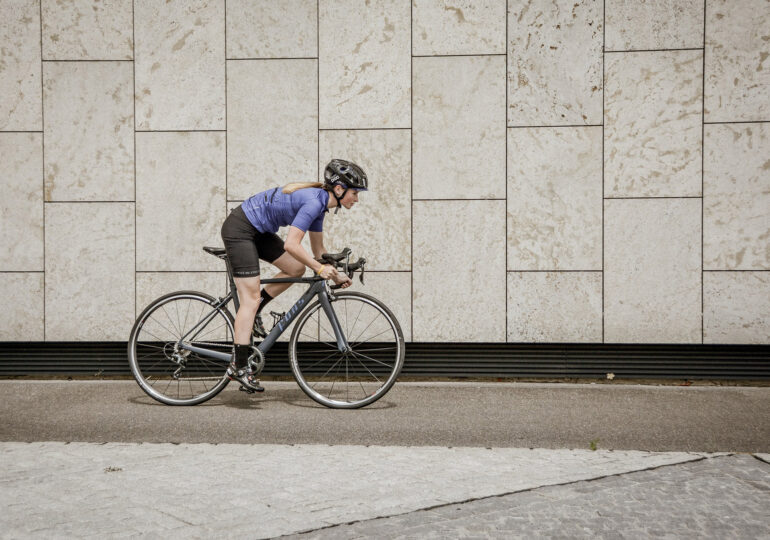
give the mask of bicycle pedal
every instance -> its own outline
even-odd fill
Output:
[[[238,391],[242,391],[247,393],[252,394],[256,393],[256,390],[242,386],[240,386]]]

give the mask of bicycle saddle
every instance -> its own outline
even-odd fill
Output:
[[[203,246],[203,250],[221,259],[226,259],[227,257],[226,252],[224,248],[216,247],[211,247]]]

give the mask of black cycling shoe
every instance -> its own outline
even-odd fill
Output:
[[[232,361],[228,368],[227,373],[228,378],[239,382],[242,386],[241,388],[250,393],[257,392],[264,392],[265,388],[260,385],[260,381],[257,379],[256,374],[247,367],[241,368],[237,368]]]
[[[267,335],[261,316],[258,312],[255,317],[252,333],[254,337],[259,338],[263,338]]]

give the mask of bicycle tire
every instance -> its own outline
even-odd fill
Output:
[[[312,399],[322,405],[332,408],[354,409],[370,405],[387,393],[395,383],[403,365],[405,353],[403,333],[397,320],[389,308],[376,298],[360,292],[338,292],[330,298],[333,307],[348,302],[360,302],[359,318],[365,304],[370,312],[382,314],[389,327],[381,333],[387,333],[385,342],[371,342],[372,337],[359,342],[355,336],[349,343],[352,352],[346,356],[337,350],[342,357],[336,360],[318,357],[332,350],[330,356],[335,355],[336,343],[321,341],[322,322],[327,318],[318,300],[305,309],[296,322],[289,344],[289,356],[292,372],[301,389]],[[329,374],[336,364],[340,380],[343,359],[345,363],[345,399],[341,399],[341,389],[337,388],[340,399],[331,398],[337,381]],[[300,341],[300,336],[312,337],[312,331],[303,331],[317,313],[318,341]],[[349,399],[350,385],[361,387],[361,399]],[[381,382],[375,373],[384,371],[382,366],[386,366],[388,371],[386,380]],[[381,351],[394,349],[392,366],[389,362],[390,352],[385,353]],[[359,335],[366,338],[366,332],[372,326],[373,320]],[[340,317],[340,310],[335,309],[343,331],[345,324]],[[355,322],[352,329],[348,327],[348,333],[355,333]],[[330,364],[326,372],[319,377],[319,373]],[[325,395],[326,389],[331,381],[331,390]],[[359,347],[369,342],[368,350]],[[374,346],[380,343],[389,345],[384,347]],[[370,394],[367,388],[375,388]],[[374,336],[375,329],[368,331]],[[334,337],[327,331],[330,340]],[[324,389],[319,388],[322,382]],[[392,337],[387,331],[392,331]]]
[[[149,304],[138,317],[132,329],[128,343],[128,358],[132,373],[142,390],[155,400],[168,405],[195,405],[213,398],[226,387],[230,380],[226,375],[227,362],[204,358],[188,351],[183,351],[185,365],[181,373],[189,373],[190,377],[176,378],[168,373],[181,367],[172,360],[175,340],[165,338],[173,336],[178,341],[188,330],[186,325],[192,303],[200,304],[201,311],[199,317],[207,307],[212,307],[218,302],[215,298],[205,293],[193,291],[177,291],[160,297]],[[225,306],[219,308],[216,316],[222,320],[224,325],[224,333],[217,328],[208,331],[208,335],[215,331],[214,337],[224,338],[217,342],[206,344],[216,346],[223,351],[231,350],[234,327],[234,318]],[[174,321],[164,306],[169,306],[177,300],[187,301],[187,311],[183,323],[177,310],[178,321]],[[153,315],[162,308],[168,321],[150,323]],[[181,395],[181,382],[189,383],[190,395],[185,397]],[[177,396],[174,397],[169,390],[176,381]],[[154,324],[152,333],[148,330],[140,336],[143,330],[150,324]],[[141,338],[149,334],[154,340],[145,341]],[[203,386],[203,391],[197,394],[194,388]],[[192,358],[196,365],[187,365]],[[203,374],[195,377],[196,369]],[[167,382],[163,391],[159,386]],[[205,380],[210,380],[211,386],[206,385]],[[193,386],[193,382],[201,383]]]

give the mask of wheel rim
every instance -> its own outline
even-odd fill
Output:
[[[332,304],[338,318],[341,329],[348,340],[349,352],[339,351],[332,327],[320,304],[311,307],[298,323],[295,337],[292,341],[291,362],[297,381],[305,392],[316,401],[330,407],[343,408],[359,407],[373,402],[389,390],[399,373],[403,360],[403,339],[395,319],[375,302],[365,297],[339,295]]]
[[[163,299],[146,311],[137,322],[132,336],[131,361],[134,374],[141,387],[153,398],[168,404],[187,404],[204,401],[220,391],[228,382],[225,373],[228,362],[202,356],[196,353],[178,348],[178,341],[211,311],[212,307],[208,298],[186,294]],[[186,338],[185,342],[220,352],[231,353],[233,340],[233,327],[229,317],[220,309],[213,318]]]

